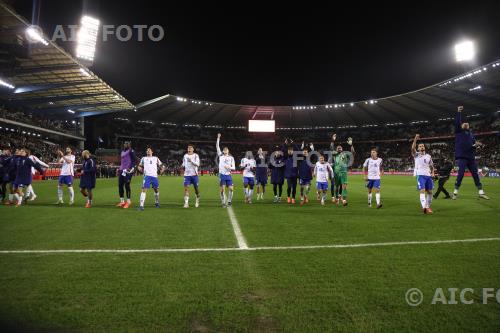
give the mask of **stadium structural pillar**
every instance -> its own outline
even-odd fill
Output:
[[[79,120],[79,124],[78,129],[80,136],[85,137],[85,119],[84,117],[80,117]],[[84,149],[84,141],[79,141],[79,147],[80,149]]]

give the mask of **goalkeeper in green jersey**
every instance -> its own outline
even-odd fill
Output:
[[[350,147],[350,152],[343,151],[343,147],[340,145],[335,146],[336,134],[332,134],[332,140],[330,145],[330,149],[332,156],[333,168],[334,174],[332,188],[335,186],[335,190],[332,194],[332,201],[338,205],[341,203],[345,206],[347,206],[347,198],[348,190],[347,192],[348,178],[348,168],[353,164],[355,151],[353,146],[353,142],[352,138],[348,138],[347,142]]]

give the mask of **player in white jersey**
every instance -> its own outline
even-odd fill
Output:
[[[74,173],[75,155],[72,154],[72,150],[69,146],[65,150],[65,155],[61,150],[57,151],[59,158],[59,163],[62,163],[62,166],[58,182],[58,188],[57,192],[58,196],[58,200],[57,204],[63,204],[63,186],[66,185],[70,194],[69,205],[73,205],[74,201],[74,196],[73,181]]]
[[[417,146],[417,141],[421,137],[417,133],[412,144],[411,153],[415,160],[415,166],[414,173],[417,179],[417,188],[420,193],[420,200],[424,214],[432,214],[433,212],[430,207],[432,202],[432,195],[433,185],[434,169],[433,162],[431,156],[425,152],[425,145],[422,143],[418,144],[418,149]]]
[[[143,211],[146,198],[146,193],[148,188],[152,187],[154,192],[155,198],[155,207],[158,208],[160,207],[159,200],[159,191],[158,172],[158,168],[160,168],[160,174],[163,173],[164,169],[163,165],[159,158],[155,156],[153,156],[153,152],[152,148],[147,148],[146,152],[146,156],[141,159],[138,169],[139,171],[143,172],[144,176],[143,180],[142,191],[140,197],[140,205],[138,210]]]
[[[317,190],[321,195],[321,205],[325,205],[327,195],[328,187],[330,176],[333,172],[331,165],[325,161],[324,155],[320,155],[319,160],[315,165],[313,175],[316,179]]]
[[[256,162],[251,151],[248,151],[243,159],[241,160],[240,167],[243,171],[243,182],[245,193],[245,203],[251,204],[252,202],[253,189],[255,184],[255,178]]]
[[[363,165],[364,180],[367,182],[366,186],[368,190],[368,206],[371,207],[372,205],[372,192],[375,188],[375,194],[377,206],[378,210],[382,207],[380,196],[380,180],[383,173],[382,163],[382,159],[378,157],[377,149],[372,147],[371,152],[371,157],[366,159]]]
[[[25,200],[33,201],[35,200],[37,196],[31,184],[30,184],[26,190],[25,196]],[[38,157],[30,153],[29,154],[29,159],[45,168],[49,168],[49,165],[40,160]],[[33,166],[32,169],[32,175],[36,175],[36,170]]]
[[[200,166],[200,159],[198,154],[194,153],[194,144],[189,144],[187,148],[187,152],[183,158],[182,166],[184,169],[184,208],[189,208],[189,186],[193,185],[195,192],[196,196],[195,207],[199,207],[199,201],[200,197],[198,185],[199,183],[199,173],[198,169]]]
[[[217,138],[216,145],[217,153],[219,160],[219,167],[220,189],[220,197],[223,207],[231,206],[232,202],[233,192],[233,183],[231,173],[231,171],[235,170],[235,162],[234,158],[230,155],[228,147],[224,147],[221,152],[220,146],[220,142],[221,134],[219,133]],[[227,201],[225,190],[226,186],[229,190],[228,192]]]

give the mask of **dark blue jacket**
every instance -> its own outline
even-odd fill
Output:
[[[285,178],[294,178],[298,177],[298,168],[297,164],[294,166],[293,152],[292,155],[288,155],[288,150],[287,146],[283,146],[282,150],[283,150],[284,155],[285,159],[285,175],[284,173]],[[295,151],[299,151],[298,146],[294,145],[293,144],[293,150]]]
[[[261,158],[262,157],[257,156],[256,161],[256,175],[257,179],[260,179],[267,178],[268,168],[267,164],[266,163],[265,156]]]
[[[3,166],[3,170],[2,179],[5,182],[12,182],[15,180],[16,174],[16,161],[18,157],[19,156],[13,155],[6,157],[5,155],[2,162]]]
[[[32,166],[41,173],[43,173],[41,166],[37,163],[32,161],[28,156],[19,156],[15,159],[16,163],[16,176],[13,184],[20,185],[30,185],[32,182]]]
[[[305,158],[306,157],[302,157],[305,159],[298,162],[298,171],[299,179],[304,180],[312,180],[312,169],[311,167]]]
[[[10,156],[2,155],[0,157],[0,183],[2,180],[3,182],[5,178],[8,178],[8,174],[7,171],[8,165],[10,162]]]
[[[93,188],[95,187],[96,179],[96,175],[97,167],[95,159],[92,157],[89,158],[84,160],[82,167],[83,174],[81,175],[80,182],[80,187],[83,188]]]
[[[271,183],[274,184],[283,184],[284,182],[284,171],[285,173],[284,156],[274,157],[274,164],[276,165],[273,165],[273,158],[271,158],[269,165],[269,169],[271,169]]]
[[[464,159],[475,160],[475,150],[474,145],[476,141],[474,136],[470,130],[463,130],[461,126],[462,124],[462,112],[457,112],[455,123],[455,159]]]

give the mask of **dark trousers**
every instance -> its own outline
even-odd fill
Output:
[[[478,189],[482,189],[482,185],[479,178],[478,169],[477,165],[475,160],[467,159],[457,159],[456,161],[458,165],[459,169],[455,185],[455,189],[459,189],[461,185],[464,175],[466,168],[470,171],[474,180],[475,185]]]
[[[444,193],[446,197],[450,197],[450,195],[448,191],[444,188],[445,183],[449,180],[450,177],[448,176],[444,177],[440,177],[438,181],[438,188],[434,196],[436,199],[442,191]]]
[[[295,199],[296,195],[297,181],[297,177],[293,177],[291,178],[287,178],[287,196],[290,197],[290,196]]]
[[[282,183],[276,184],[277,183],[273,184],[273,191],[275,196],[277,196],[281,197],[282,193],[283,184]]]
[[[131,182],[131,175],[129,176],[123,176],[121,173],[119,176],[119,194],[121,199],[122,197],[123,199],[125,190],[126,192],[127,199],[130,199],[131,195],[130,180]]]
[[[7,191],[7,182],[1,181],[0,192],[0,198],[1,196],[4,200],[6,198],[8,194]]]

